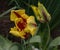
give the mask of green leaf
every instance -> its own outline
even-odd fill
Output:
[[[30,40],[29,43],[37,43],[35,42],[40,43],[41,43],[41,38],[38,34],[37,36],[33,36]]]
[[[9,50],[17,50],[21,49],[22,50],[22,48],[18,43],[14,43],[10,46]]]
[[[52,41],[49,46],[49,47],[56,46],[60,45],[60,37],[58,37]]]
[[[10,50],[18,50],[18,46],[15,45],[11,47]]]
[[[1,46],[0,49],[1,50],[2,50]]]
[[[12,42],[11,42],[3,37],[1,35],[0,37],[0,46],[1,48],[0,49],[5,50],[5,49],[8,50],[10,46],[11,44],[12,46]]]
[[[18,8],[15,6],[6,11],[1,14],[0,13],[0,18],[5,16],[7,14],[12,10]]]
[[[14,0],[10,0],[8,5],[11,5],[12,4]]]
[[[3,37],[1,35],[0,38],[0,47],[4,47],[5,43],[5,41]]]
[[[21,45],[18,43],[13,43],[7,39],[1,36],[0,37],[0,50],[20,50],[21,49],[22,50],[22,45]]]

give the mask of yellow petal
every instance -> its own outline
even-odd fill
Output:
[[[13,12],[15,12],[21,16],[24,14],[25,14],[25,10],[23,9],[19,10],[12,10],[11,12],[10,19],[11,21],[15,21],[15,20],[17,17],[15,13]]]
[[[25,27],[24,32],[29,33],[30,33],[30,31],[26,25],[26,29]]]
[[[16,17],[17,18],[15,14],[14,13],[15,10],[12,10],[11,12],[10,19],[11,21],[15,21]]]
[[[19,9],[21,10],[16,10],[14,11],[21,15],[24,14],[25,14],[25,10],[23,9]]]
[[[24,39],[26,38],[23,36],[27,34],[22,30],[20,33],[20,37]]]
[[[27,20],[27,23],[30,24],[31,23],[35,23],[36,24],[34,16],[30,16]]]
[[[38,28],[31,25],[28,25],[27,27],[29,31],[32,36],[36,34],[37,29]]]
[[[44,21],[43,17],[41,18],[42,15],[40,10],[39,9],[38,11],[38,7],[31,5],[31,7],[35,15],[38,20],[39,21],[43,22]],[[40,11],[40,14],[39,12]]]
[[[39,14],[37,10],[39,9],[35,6],[31,5],[31,7],[33,11],[36,16],[39,16]]]
[[[10,33],[15,36],[19,37],[19,32],[18,32],[16,27],[12,28],[11,27]]]
[[[22,14],[24,15],[21,15],[24,19],[28,19],[29,16],[26,14]]]
[[[32,36],[33,35],[35,34],[37,30],[37,26],[33,25],[36,24],[34,16],[30,16],[27,20],[27,28],[30,32]]]
[[[45,18],[43,14],[43,12],[44,12],[48,21],[52,20],[51,19],[51,16],[50,15],[44,6],[44,5],[39,2],[38,3],[38,11],[41,17],[42,19],[42,17]],[[45,19],[44,18],[44,20],[45,20]]]
[[[10,33],[15,36],[23,38],[26,38],[24,36],[25,34],[22,30],[21,32],[16,29],[16,27],[12,28],[11,27]]]

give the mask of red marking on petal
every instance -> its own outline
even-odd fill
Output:
[[[24,36],[26,40],[30,37],[30,33],[25,32],[26,34]]]
[[[13,13],[19,18],[23,18],[16,12]]]
[[[32,23],[32,25],[36,27],[37,25],[38,24]]]
[[[21,31],[26,27],[26,23],[23,21],[22,23],[20,22],[17,23],[18,28],[22,29],[21,30]]]
[[[26,26],[27,22],[25,18],[24,20],[24,18],[20,16],[21,15],[16,12],[14,12],[15,14],[18,18],[22,18],[23,21],[21,22],[23,23],[19,22],[18,21],[17,25],[22,31]]]
[[[16,12],[14,12],[15,14],[18,18],[22,18],[25,23],[26,21],[27,20],[22,17]]]
[[[42,13],[46,22],[48,21],[46,13],[43,11],[42,12]]]

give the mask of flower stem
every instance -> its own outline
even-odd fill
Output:
[[[43,50],[46,50],[46,46],[47,47],[50,40],[50,28],[48,23],[47,21],[48,33],[48,38],[45,46]]]
[[[21,8],[17,1],[18,0],[14,0],[18,8]]]

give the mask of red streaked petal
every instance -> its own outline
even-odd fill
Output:
[[[26,41],[29,37],[30,39],[31,34],[26,32],[25,31],[26,34],[24,36]]]
[[[23,21],[22,23],[20,22],[17,23],[18,28],[22,30],[21,31],[26,27],[26,23]]]
[[[19,18],[23,18],[16,12],[13,13]]]
[[[32,25],[36,27],[37,25],[38,24],[32,23]]]
[[[17,12],[14,12],[14,13],[18,18],[22,18],[24,22],[26,22],[26,18],[25,20],[23,17],[20,17],[22,16],[17,13]]]

